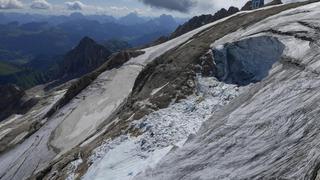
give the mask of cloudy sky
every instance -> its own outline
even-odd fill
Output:
[[[134,11],[145,16],[156,16],[164,13],[176,16],[191,16],[206,13],[212,13],[221,8],[226,8],[232,5],[240,8],[247,0],[71,0],[67,1],[63,0],[0,0],[0,11],[9,11],[20,12],[37,13],[60,14],[67,14],[73,12],[81,12],[85,14],[107,14],[117,16],[122,16]]]

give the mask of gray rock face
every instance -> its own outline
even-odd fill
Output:
[[[23,114],[25,113],[34,106],[37,102],[37,100],[33,98],[22,98],[26,95],[25,93],[22,89],[17,86],[11,84],[7,85],[0,86],[0,121],[1,121],[13,114]]]
[[[221,49],[213,49],[213,54],[217,69],[215,76],[221,81],[228,83],[242,85],[246,85],[252,83],[258,82],[267,76],[269,71],[274,63],[278,60],[282,54],[285,47],[277,38],[273,37],[263,36],[252,38],[243,40],[233,43],[227,44]]]

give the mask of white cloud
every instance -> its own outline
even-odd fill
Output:
[[[49,9],[51,8],[51,4],[49,3],[45,0],[34,0],[30,6],[30,8],[35,9]]]
[[[79,1],[72,1],[64,3],[66,4],[68,10],[83,10],[85,9],[87,5],[86,5],[83,3]]]
[[[116,11],[130,11],[130,9],[129,8],[125,6],[123,7],[111,6],[110,9]]]
[[[21,2],[18,0],[0,0],[0,9],[21,9],[23,6],[22,2]]]

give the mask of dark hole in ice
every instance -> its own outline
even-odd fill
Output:
[[[252,83],[258,82],[267,76],[269,71],[274,63],[279,60],[282,54],[285,47],[277,38],[268,36],[261,36],[247,39],[232,43],[225,44],[222,49],[213,49],[213,54],[216,65],[216,70],[215,75],[219,80],[229,84],[235,84],[243,86]]]

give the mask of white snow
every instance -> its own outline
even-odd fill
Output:
[[[175,146],[180,146],[184,143],[188,136],[197,132],[202,122],[206,120],[218,109],[226,104],[236,96],[239,92],[239,88],[234,85],[229,85],[219,82],[214,78],[206,78],[198,77],[198,84],[199,90],[197,95],[193,95],[188,98],[178,103],[171,105],[167,108],[156,111],[143,118],[132,123],[133,127],[140,130],[143,134],[138,137],[130,137],[130,135],[124,135],[113,140],[108,140],[101,146],[95,150],[91,158],[92,165],[83,179],[92,180],[109,179],[128,180],[150,168],[154,167],[160,160],[165,155]]]
[[[152,96],[156,94],[162,89],[168,85],[170,83],[166,83],[166,84],[160,87],[153,90],[152,90],[151,94]]]
[[[161,158],[169,152],[172,146],[169,146],[164,148],[160,148],[150,152],[141,151],[139,142],[139,138],[133,138],[129,137],[118,145],[109,149],[108,153],[103,157],[98,165],[95,164],[91,166],[90,170],[82,179],[93,180],[93,179],[100,180],[110,179],[125,180],[129,180],[142,171],[148,168],[153,168]]]
[[[79,155],[78,159],[75,160],[70,163],[67,168],[68,168],[68,175],[65,180],[76,180],[78,177],[80,175],[75,173],[75,172],[78,167],[83,161],[80,155]]]
[[[0,128],[1,128],[9,124],[10,124],[19,118],[23,116],[21,115],[15,114],[9,117],[9,118],[4,121],[0,123]]]

